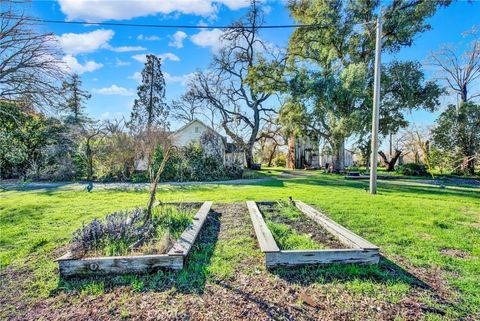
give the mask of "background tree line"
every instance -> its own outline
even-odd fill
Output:
[[[182,96],[170,103],[165,101],[165,82],[161,69],[161,59],[148,54],[130,119],[100,122],[89,118],[84,111],[91,95],[83,89],[79,75],[70,75],[61,61],[61,52],[52,34],[38,33],[28,17],[13,4],[2,13],[0,48],[0,110],[1,176],[58,179],[132,179],[138,159],[147,160],[147,176],[153,172],[155,156],[166,145],[171,121],[187,122],[197,117],[207,117],[212,127],[223,132],[244,152],[247,167],[260,160],[269,165],[283,165],[292,159],[295,138],[308,137],[326,144],[334,155],[334,167],[341,171],[345,166],[344,153],[346,140],[354,142],[367,164],[370,153],[370,133],[372,96],[375,19],[379,12],[379,2],[310,1],[304,0],[289,3],[288,8],[295,23],[308,26],[296,28],[292,34],[287,48],[280,48],[261,39],[259,27],[265,24],[263,12],[254,1],[247,14],[222,33],[222,47],[214,54],[209,68],[195,73]],[[382,92],[380,133],[386,140],[403,132],[411,125],[404,116],[407,112],[421,109],[431,111],[444,108],[433,130],[419,138],[432,163],[452,171],[474,173],[479,151],[479,107],[475,103],[478,94],[472,88],[480,76],[480,47],[477,34],[472,32],[470,46],[460,58],[454,49],[446,47],[432,54],[430,63],[438,67],[441,79],[426,80],[419,61],[392,61],[382,66]],[[450,1],[395,0],[384,6],[383,52],[393,54],[413,43],[414,37],[430,28],[427,21],[439,7],[449,5]],[[389,170],[394,169],[404,150],[379,153]],[[456,106],[441,106],[440,98],[449,89],[462,98]],[[287,145],[287,156],[282,152]]]

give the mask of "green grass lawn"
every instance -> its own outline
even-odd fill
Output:
[[[461,187],[443,189],[433,186],[402,184],[387,181],[379,183],[378,194],[373,196],[364,191],[369,181],[348,181],[341,176],[318,174],[311,171],[297,178],[282,178],[279,171],[263,171],[260,176],[269,175],[274,179],[249,185],[201,185],[161,186],[156,198],[166,201],[187,201],[242,202],[248,200],[262,201],[292,198],[301,200],[318,208],[335,220],[380,247],[383,255],[414,275],[420,275],[436,284],[450,304],[443,304],[444,315],[426,312],[423,317],[429,319],[457,319],[465,316],[474,319],[480,315],[480,189]],[[62,254],[74,231],[94,218],[100,218],[116,210],[145,206],[148,198],[147,191],[105,190],[96,190],[92,192],[49,189],[27,191],[11,190],[0,192],[0,261],[3,272],[28,271],[31,276],[20,288],[25,289],[18,298],[24,302],[36,302],[50,296],[58,290],[59,282],[56,263],[51,260]],[[393,297],[398,300],[412,289],[408,283],[394,284],[382,288],[367,274],[364,278],[357,268],[350,267],[337,270],[323,269],[312,282],[320,285],[323,279],[330,276],[338,279],[332,283],[348,292],[360,295]],[[235,254],[228,256],[242,248],[242,240],[227,243],[218,242],[217,247],[223,248],[223,252],[214,251],[207,270],[212,271],[212,275],[229,273],[229,260],[235,261]],[[338,271],[353,274],[353,278],[338,275]],[[92,293],[103,293],[104,288],[93,288]],[[282,271],[277,273],[304,273],[300,271]],[[131,289],[139,286],[135,277]],[[424,297],[425,304],[432,304],[429,297]],[[336,291],[329,286],[327,291]]]

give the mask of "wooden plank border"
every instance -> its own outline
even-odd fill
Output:
[[[199,210],[193,218],[192,223],[182,234],[169,251],[167,255],[174,256],[187,256],[197,237],[207,217],[213,202],[208,201],[203,203],[203,204]]]
[[[275,253],[266,253],[266,263],[267,267],[282,266],[292,266],[312,264],[355,263],[361,263],[363,264],[368,263],[373,264],[378,263],[378,252],[368,250],[350,249],[326,249],[324,250],[294,250],[282,251]]]
[[[254,228],[261,250],[266,253],[271,252],[279,252],[280,250],[269,229],[264,220],[262,215],[254,201],[247,201],[247,205]]]
[[[265,253],[266,265],[269,268],[281,266],[293,266],[313,264],[351,263],[376,264],[379,262],[379,248],[324,215],[320,213],[310,206],[300,201],[294,201],[297,208],[328,231],[343,243],[351,248],[344,249],[306,250],[280,250],[265,222],[261,213],[256,203],[252,201],[247,201],[247,205],[260,248]]]
[[[365,249],[378,250],[378,247],[369,242],[346,228],[332,220],[309,205],[306,204],[299,200],[295,200],[294,203],[296,207],[308,217],[319,224],[333,235],[340,241],[347,246],[355,248]]]
[[[199,233],[205,222],[213,202],[207,200],[201,207],[192,220],[192,224],[186,229],[175,243],[167,254],[149,255],[125,256],[92,257],[77,259],[73,258],[70,252],[55,260],[59,265],[59,272],[62,277],[83,276],[135,273],[148,273],[156,270],[162,267],[177,270],[183,269],[185,260],[191,249]]]

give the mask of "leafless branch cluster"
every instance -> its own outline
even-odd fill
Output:
[[[260,78],[255,75],[256,70],[267,69],[276,58],[268,44],[258,36],[257,27],[263,23],[263,13],[253,4],[245,19],[233,23],[234,28],[224,31],[221,39],[224,45],[214,57],[210,70],[197,73],[190,83],[189,86],[194,98],[203,103],[213,107],[218,113],[221,119],[221,127],[234,142],[245,150],[246,154],[247,166],[251,165],[253,158],[252,150],[261,128],[262,119],[267,118],[269,114],[276,113],[275,109],[264,106],[266,101],[275,92],[266,84],[262,84]]]
[[[476,81],[480,79],[480,40],[478,37],[478,31],[474,29],[470,32],[466,33],[466,36],[472,36],[473,40],[469,43],[469,48],[461,55],[458,54],[455,47],[451,45],[444,46],[438,51],[431,54],[430,64],[438,68],[441,72],[440,78],[445,81],[448,87],[455,93],[459,95],[462,103],[465,102],[470,101],[480,96],[480,92],[470,92],[471,88]]]
[[[7,9],[0,13],[1,20],[0,27],[0,99],[19,101],[31,106],[44,108],[55,105],[61,81],[65,74],[66,69],[59,57],[61,53],[57,45],[55,37],[50,33],[43,34],[36,31],[36,25],[29,20],[25,13],[18,8],[19,4],[2,0],[2,7]]]

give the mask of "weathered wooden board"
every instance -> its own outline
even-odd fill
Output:
[[[359,236],[341,225],[332,220],[315,209],[299,200],[294,200],[295,204],[297,208],[310,218],[319,224],[346,245],[355,248],[362,249],[377,250],[378,252],[378,247]]]
[[[350,263],[375,264],[379,262],[379,256],[377,251],[354,249],[328,249],[324,250],[296,250],[282,251],[275,253],[266,253],[266,263],[267,267],[284,266],[292,266],[314,264]]]
[[[251,219],[260,247],[263,252],[279,252],[280,250],[264,220],[255,202],[253,201],[247,201],[247,205],[250,215]]]
[[[153,255],[125,256],[94,257],[77,259],[72,256],[70,252],[57,259],[59,266],[59,272],[62,277],[98,275],[136,273],[146,273],[154,271],[162,267],[178,270],[183,268],[184,261],[190,250],[204,223],[212,205],[211,201],[204,203],[194,217],[191,225],[186,229],[175,243],[170,251],[166,254]]]
[[[315,264],[350,263],[375,264],[379,263],[379,251],[378,247],[367,241],[324,215],[320,213],[310,206],[300,201],[295,201],[296,206],[309,217],[323,227],[342,242],[352,248],[344,249],[304,250],[280,250],[265,222],[262,215],[254,201],[247,201],[247,205],[250,215],[261,250],[265,253],[266,259],[266,267],[271,268],[278,266],[293,266]]]
[[[141,273],[151,272],[161,267],[167,267],[173,269],[182,269],[183,265],[183,256],[171,256],[163,254],[165,255],[126,256],[98,257],[70,260],[59,260],[59,272],[63,277],[74,276],[101,275],[112,274]]]
[[[207,200],[201,207],[194,217],[191,226],[187,228],[176,242],[172,247],[168,253],[168,255],[176,255],[187,256],[197,237],[206,219],[211,207],[213,202]]]

